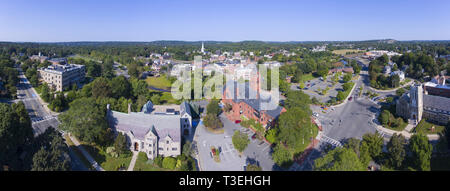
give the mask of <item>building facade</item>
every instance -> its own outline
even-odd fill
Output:
[[[409,120],[414,123],[417,124],[423,119],[443,125],[447,124],[450,120],[450,98],[443,97],[439,96],[425,94],[421,84],[416,84],[411,87],[410,91],[401,96],[397,101],[396,107],[396,111],[397,115]]]
[[[59,65],[53,64],[55,65],[48,66],[47,68],[43,68],[39,69],[39,73],[42,80],[47,83],[49,87],[57,91],[63,91],[64,88],[69,87],[73,84],[78,84],[85,80],[85,66],[83,65],[67,64],[63,65]]]
[[[126,136],[129,149],[136,152],[144,152],[150,160],[159,156],[168,157],[170,156],[175,157],[181,154],[181,133],[183,129],[190,133],[192,126],[192,118],[189,111],[183,110],[186,108],[190,109],[185,104],[190,105],[185,102],[179,107],[182,111],[176,111],[175,108],[165,108],[166,112],[160,112],[151,102],[147,102],[144,106],[141,112],[133,112],[123,113],[110,110],[108,104],[107,112],[107,116],[109,124],[116,133],[121,133]]]

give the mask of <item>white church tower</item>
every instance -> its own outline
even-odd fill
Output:
[[[205,53],[204,47],[204,43],[202,42],[201,52],[204,53]]]

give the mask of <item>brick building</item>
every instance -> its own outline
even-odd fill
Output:
[[[241,119],[242,116],[248,119],[253,119],[264,126],[267,129],[274,125],[275,122],[278,118],[281,113],[286,112],[286,109],[282,107],[277,105],[275,109],[266,110],[262,107],[264,103],[268,103],[272,101],[271,97],[261,98],[261,94],[257,90],[257,86],[253,83],[245,82],[247,83],[239,83],[235,81],[228,81],[224,89],[222,103],[231,105],[232,109],[227,116],[232,121]]]

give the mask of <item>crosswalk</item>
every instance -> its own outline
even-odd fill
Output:
[[[327,136],[323,134],[320,140],[321,141],[325,142],[337,147],[342,147],[342,143]]]
[[[49,116],[39,117],[33,117],[31,118],[32,124],[35,124],[40,122],[47,121],[53,119],[58,119],[54,116],[48,115]]]

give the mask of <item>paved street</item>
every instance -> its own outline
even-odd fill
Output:
[[[33,88],[23,73],[20,68],[18,68],[19,72],[19,78],[20,82],[17,87],[17,91],[18,99],[23,102],[25,106],[29,113],[32,123],[34,134],[36,136],[44,132],[48,127],[52,127],[57,128],[59,124],[56,115],[52,115],[52,113],[47,109],[45,107],[40,101],[39,95],[37,93]]]

